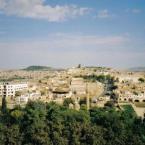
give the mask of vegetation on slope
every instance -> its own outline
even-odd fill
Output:
[[[24,69],[24,70],[28,71],[32,71],[45,70],[51,70],[52,68],[51,67],[43,66],[30,66]]]

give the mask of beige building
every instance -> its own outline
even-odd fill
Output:
[[[71,88],[71,90],[74,94],[74,92],[78,95],[86,95],[86,84],[83,79],[84,78],[72,78],[71,83],[71,87],[70,85]]]

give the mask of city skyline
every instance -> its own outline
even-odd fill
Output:
[[[88,0],[74,0],[70,1],[64,0],[59,1],[53,0],[0,0],[0,68],[20,68],[32,65],[43,65],[58,67],[68,67],[75,66],[79,63],[83,65],[106,66],[118,68],[123,68],[140,66],[144,66],[145,58],[145,0],[117,0],[119,1],[111,0],[92,0],[91,2]]]

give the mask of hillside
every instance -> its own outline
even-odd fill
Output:
[[[30,66],[22,70],[31,71],[45,70],[51,70],[52,68],[51,67],[43,66]]]

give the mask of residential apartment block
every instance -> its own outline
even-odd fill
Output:
[[[4,84],[0,84],[0,96],[2,96],[2,95],[14,97],[16,92],[17,91],[21,91],[28,88],[28,84],[26,83],[15,84],[11,83],[2,83]]]

